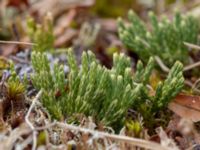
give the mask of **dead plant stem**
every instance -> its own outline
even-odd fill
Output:
[[[31,105],[28,111],[26,117],[25,115],[25,120],[28,125],[31,129],[33,133],[33,141],[32,150],[36,150],[37,144],[37,130],[35,130],[35,128],[31,122],[30,123],[29,117],[31,112],[34,107],[36,102],[40,97],[42,93],[42,91],[41,89],[33,100]]]

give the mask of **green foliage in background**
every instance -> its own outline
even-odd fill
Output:
[[[52,16],[49,14],[47,14],[43,20],[42,24],[37,24],[34,20],[33,18],[28,18],[27,21],[27,32],[31,40],[35,45],[33,46],[33,50],[36,51],[45,52],[43,51],[48,51],[52,50],[52,49],[54,45],[53,25]]]
[[[124,1],[118,0],[96,0],[95,4],[94,5],[91,9],[91,10],[93,13],[103,17],[117,17],[123,15],[127,12],[127,10],[131,8],[136,4],[136,0],[122,0]]]
[[[32,63],[34,70],[32,77],[33,84],[38,90],[43,88],[42,102],[53,118],[58,119],[66,118],[68,119],[75,114],[83,114],[87,116],[92,116],[96,121],[108,126],[111,126],[115,129],[119,129],[124,125],[126,113],[129,108],[132,108],[140,113],[144,117],[154,117],[155,114],[167,106],[169,102],[182,88],[184,81],[182,73],[183,66],[180,62],[176,62],[172,68],[166,80],[157,87],[155,96],[151,96],[147,87],[147,84],[152,70],[154,66],[154,60],[150,58],[146,67],[145,68],[140,60],[137,65],[137,70],[134,75],[131,70],[131,66],[130,59],[123,54],[114,54],[113,59],[113,65],[112,69],[108,69],[102,66],[97,60],[91,51],[83,52],[82,57],[82,62],[80,68],[77,64],[75,56],[70,48],[68,51],[68,63],[70,70],[66,78],[65,76],[62,65],[55,64],[52,70],[45,54],[36,52],[32,52]]]
[[[164,63],[169,67],[173,65],[176,60],[178,60],[185,64],[187,64],[189,60],[189,52],[188,48],[184,45],[184,41],[185,42],[196,44],[198,39],[199,25],[197,20],[191,16],[184,16],[177,12],[175,16],[172,21],[171,21],[164,16],[159,22],[158,19],[153,12],[149,13],[150,20],[151,24],[151,30],[148,30],[144,23],[133,11],[129,11],[128,15],[128,19],[130,23],[129,25],[125,25],[121,18],[118,21],[118,29],[120,38],[125,45],[132,50],[137,53],[140,59],[146,62],[148,61],[149,57],[154,56],[159,56]]]

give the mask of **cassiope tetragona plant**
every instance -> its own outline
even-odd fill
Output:
[[[151,57],[145,69],[140,60],[137,65],[137,70],[134,75],[131,70],[131,64],[130,59],[123,54],[114,54],[113,59],[113,65],[112,69],[108,69],[101,65],[95,57],[95,55],[90,51],[82,53],[82,62],[80,68],[77,64],[73,51],[69,48],[68,53],[68,63],[70,70],[66,77],[63,68],[57,64],[51,69],[46,55],[43,53],[32,52],[32,63],[34,70],[32,77],[33,84],[38,90],[43,88],[42,102],[53,118],[59,119],[64,118],[68,119],[74,114],[83,114],[87,116],[92,116],[97,122],[101,122],[105,125],[109,125],[118,130],[124,124],[126,113],[129,108],[133,108],[137,111],[141,111],[142,115],[147,116],[143,114],[144,110],[148,110],[147,113],[152,114],[167,106],[168,102],[180,91],[183,85],[182,65],[180,62],[176,62],[165,81],[158,86],[155,96],[151,96],[148,92],[147,84],[154,65],[154,61]]]
[[[120,38],[124,44],[130,49],[137,53],[140,59],[147,62],[150,56],[159,56],[168,67],[172,66],[176,60],[178,60],[185,64],[187,64],[189,60],[189,52],[188,48],[184,44],[184,42],[192,43],[197,45],[199,27],[198,20],[191,16],[184,15],[183,17],[178,11],[172,21],[164,17],[159,21],[153,12],[150,12],[149,15],[151,26],[150,31],[145,24],[133,11],[129,11],[128,15],[129,25],[125,25],[121,18],[119,18],[118,23],[118,30]]]

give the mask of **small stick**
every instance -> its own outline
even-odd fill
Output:
[[[51,123],[41,127],[37,127],[33,130],[41,131],[40,130],[50,129],[48,128],[52,127],[56,125],[56,122],[52,122],[54,123]]]
[[[155,56],[155,59],[158,64],[163,71],[167,73],[171,70],[163,63],[163,61],[159,58],[161,57]],[[196,67],[200,66],[200,61],[197,62],[189,65],[186,66],[186,68],[185,66],[183,70],[184,72],[192,69]]]
[[[194,84],[192,84],[192,91],[194,91],[198,92],[199,95],[200,91],[197,86],[198,86],[199,82],[200,82],[200,78],[196,80]]]
[[[25,45],[29,45],[33,46],[34,45],[38,45],[35,43],[24,42],[16,41],[6,41],[0,40],[0,43],[5,44],[18,44]]]
[[[182,71],[187,71],[199,66],[200,66],[200,61],[197,62],[192,64],[185,67],[184,66],[184,70]]]
[[[81,131],[79,132],[89,133],[93,135],[99,135],[100,137],[104,137],[109,138],[114,140],[123,141],[123,142],[131,144],[135,146],[142,147],[147,149],[158,150],[169,150],[169,148],[168,147],[164,147],[156,143],[144,140],[131,137],[124,136],[112,134],[107,133],[99,131],[96,131],[80,127],[79,127],[72,125],[64,123],[58,122],[55,124],[59,126],[59,127],[66,128],[72,130]]]
[[[42,93],[42,91],[41,89],[33,100],[31,105],[28,111],[26,117],[25,115],[25,120],[26,122],[29,126],[33,132],[33,143],[32,150],[36,150],[37,144],[37,131],[36,131],[34,126],[33,125],[29,120],[29,117],[32,110],[35,105],[36,102],[40,97]]]
[[[167,73],[171,70],[163,63],[163,61],[159,58],[161,57],[155,56],[155,59],[158,64],[163,71]]]
[[[192,88],[193,87],[193,83],[190,81],[186,79],[184,82],[185,84]]]
[[[186,42],[183,42],[185,46],[186,46],[193,49],[200,50],[200,46],[190,43]]]
[[[31,143],[33,139],[31,135],[26,139],[21,143],[22,144],[16,145],[16,149],[20,148],[18,149],[24,149],[28,146],[27,145]]]

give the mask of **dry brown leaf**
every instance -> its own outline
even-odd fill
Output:
[[[109,31],[113,32],[117,32],[117,24],[116,19],[99,19],[99,23],[100,23],[102,28]]]
[[[29,6],[29,4],[28,0],[7,0],[7,6],[12,6],[13,7],[20,8],[22,5]]]
[[[18,48],[16,44],[3,44],[1,45],[0,46],[0,55],[3,56],[7,57],[11,55],[12,54],[16,53],[18,50]]]
[[[51,11],[52,15],[55,17],[72,8],[81,7],[88,7],[93,5],[95,1],[96,0],[58,0],[37,0],[37,2],[32,4],[31,7],[30,12],[39,12],[37,13],[41,16],[44,16],[47,12]]]
[[[71,42],[73,38],[77,35],[77,31],[73,29],[67,29],[63,34],[58,37],[57,38],[54,44],[55,47],[62,47],[62,46],[67,44]]]
[[[54,34],[56,37],[62,35],[65,30],[70,26],[70,24],[73,20],[76,15],[77,11],[76,13],[76,9],[70,9],[68,13],[66,14],[65,14],[59,18],[56,25],[54,30]]]
[[[176,96],[175,100],[170,103],[169,105],[169,109],[171,110],[178,115],[183,118],[191,120],[194,122],[196,122],[200,121],[200,97],[198,96],[194,96],[181,94],[177,96]]]

